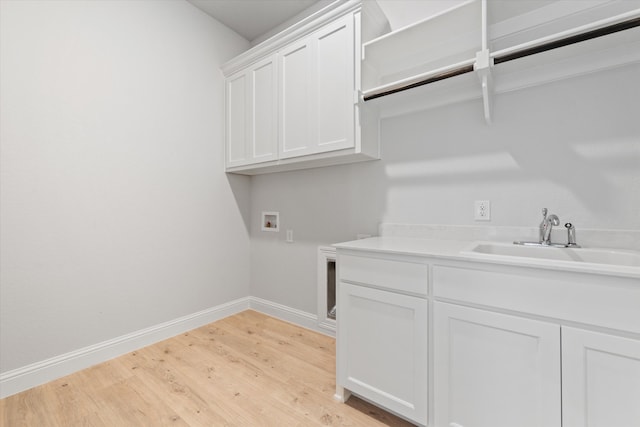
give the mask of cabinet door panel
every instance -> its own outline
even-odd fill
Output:
[[[253,104],[251,133],[252,149],[252,156],[254,160],[259,161],[275,160],[277,156],[277,70],[275,58],[272,57],[256,66],[253,71]]]
[[[561,426],[560,396],[560,329],[558,325],[437,302],[434,306],[434,412],[436,426],[487,427],[544,427]]]
[[[310,107],[314,102],[312,86],[314,79],[313,67],[311,62],[312,56],[312,44],[308,39],[289,47],[281,53],[279,62],[280,72],[280,121],[281,125],[280,144],[280,158],[286,158],[313,153],[313,143],[310,130]]]
[[[640,341],[572,328],[563,327],[562,332],[563,341],[562,348],[563,384],[563,427],[609,427],[613,426],[622,427],[640,426]]]
[[[232,167],[268,161],[277,159],[277,73],[275,54],[253,65],[249,68],[227,79],[226,88],[226,133],[226,165]]]
[[[338,381],[340,385],[383,406],[422,424],[426,424],[428,355],[427,354],[427,300],[340,282],[338,300]]]
[[[247,75],[244,73],[228,79],[226,84],[227,114],[227,133],[226,137],[227,157],[227,164],[232,165],[245,164],[248,158],[247,145],[247,127],[249,123],[247,119],[248,111]]]
[[[322,30],[316,37],[316,66],[318,74],[317,93],[317,141],[318,151],[326,151],[345,148],[354,147],[354,107],[353,96],[355,90],[353,16],[348,16]]]

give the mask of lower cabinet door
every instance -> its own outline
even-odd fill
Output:
[[[552,427],[561,426],[560,327],[549,323],[439,302],[434,302],[434,418],[436,427]]]
[[[640,340],[625,338],[567,327],[562,327],[563,427],[633,427],[640,426]]]
[[[428,320],[427,316],[428,304],[426,299],[340,282],[338,291],[337,358],[337,372],[338,384],[350,391],[415,422],[423,425],[427,425],[428,385]]]

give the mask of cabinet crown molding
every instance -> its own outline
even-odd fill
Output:
[[[225,77],[228,77],[247,66],[267,56],[276,52],[287,44],[308,35],[330,22],[346,14],[354,12],[362,8],[362,0],[337,0],[326,7],[294,24],[222,65],[221,69]]]

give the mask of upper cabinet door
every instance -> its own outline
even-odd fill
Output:
[[[311,39],[307,38],[288,46],[279,53],[280,96],[280,139],[279,150],[280,158],[286,158],[315,153],[311,115],[312,107],[315,103],[315,96],[314,85],[316,72],[313,62],[313,44]]]
[[[260,61],[248,68],[228,78],[226,84],[226,112],[227,116],[226,153],[227,167],[257,163],[277,159],[277,57],[273,55]]]
[[[354,52],[354,17],[349,15],[329,25],[314,35],[314,41],[316,45],[315,54],[315,60],[318,79],[316,85],[316,111],[313,116],[316,120],[316,146],[318,152],[349,148],[354,146],[355,78],[354,64],[356,59]]]
[[[350,14],[324,27],[302,40],[287,47],[280,52],[279,60],[280,74],[280,158],[288,158],[354,147],[355,143],[354,104],[355,78],[355,55],[354,16]]]
[[[439,427],[459,426],[466,427],[557,427],[561,426],[560,339],[560,327],[554,324],[438,302],[434,306],[434,405],[435,425]]]
[[[249,160],[248,139],[248,134],[250,95],[248,88],[249,84],[249,78],[246,72],[242,71],[226,79],[226,162],[227,166],[233,166],[246,164]]]
[[[640,340],[631,339],[566,327],[562,328],[563,427],[581,427],[640,426]]]
[[[251,90],[253,108],[250,114],[250,154],[254,162],[263,162],[277,159],[278,152],[277,148],[278,138],[277,117],[278,112],[277,71],[277,65],[276,54],[261,61],[252,67],[251,74],[252,92]]]

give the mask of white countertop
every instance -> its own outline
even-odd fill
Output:
[[[374,237],[335,244],[333,246],[340,249],[357,249],[372,252],[392,253],[406,255],[437,257],[447,257],[447,258],[459,256],[459,252],[470,245],[472,241],[445,240],[401,237]]]
[[[389,236],[387,237],[376,237],[334,244],[333,246],[340,250],[354,250],[377,253],[383,253],[444,259],[471,262],[481,262],[491,264],[536,268],[551,270],[593,274],[604,275],[637,279],[640,287],[640,267],[590,263],[585,262],[567,261],[490,254],[472,253],[466,251],[478,241],[416,238]]]

